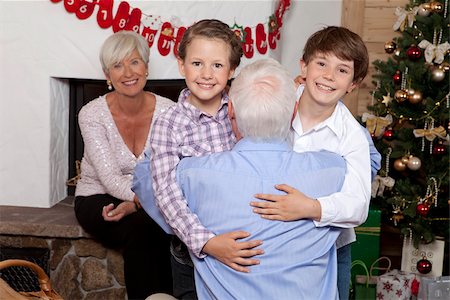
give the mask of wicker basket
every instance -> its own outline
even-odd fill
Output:
[[[0,261],[0,270],[5,268],[18,266],[21,267],[26,267],[32,269],[36,274],[40,286],[40,290],[35,292],[18,292],[9,286],[4,280],[0,279],[0,299],[17,300],[28,300],[32,299],[37,300],[64,300],[57,292],[53,290],[49,278],[45,272],[41,267],[34,263],[25,260],[15,259],[7,259],[9,260]]]

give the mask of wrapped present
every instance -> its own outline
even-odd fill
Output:
[[[422,277],[420,281],[420,286],[418,295],[417,300],[429,300],[450,299],[450,276],[442,276],[434,278],[426,277]]]
[[[420,273],[420,270],[417,269],[417,265],[420,260],[424,260],[429,262],[431,264],[428,271],[422,274],[432,277],[442,276],[444,256],[444,250],[445,242],[441,240],[435,240],[434,242],[427,244],[420,244],[419,248],[415,248],[411,241],[410,241],[405,238],[403,243],[402,252],[401,270],[407,272],[411,272]]]
[[[375,208],[371,208],[368,213],[368,217],[365,223],[355,228],[356,238],[356,242],[353,243],[351,247],[352,255],[352,260],[360,260],[364,262],[367,266],[371,266],[373,262],[377,260],[380,256],[380,233],[381,215],[381,211]],[[358,274],[362,274],[359,268],[352,271],[352,279]],[[374,275],[378,275],[377,271],[375,271]]]
[[[416,275],[412,273],[403,272],[398,270],[393,270],[391,271],[379,276],[378,279],[376,289],[376,300],[409,300],[412,295],[412,289],[413,281],[416,280]]]

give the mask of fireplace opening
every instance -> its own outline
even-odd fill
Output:
[[[96,98],[109,92],[105,80],[77,79],[69,79],[70,94],[69,111],[69,147],[68,156],[69,154],[68,165],[67,195],[73,196],[75,192],[76,181],[79,170],[79,163],[82,159],[84,146],[80,130],[78,124],[78,113],[84,104]],[[166,97],[176,102],[179,94],[182,89],[186,87],[184,79],[171,79],[169,80],[148,80],[144,90]]]

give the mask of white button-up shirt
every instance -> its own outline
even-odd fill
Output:
[[[306,132],[303,132],[302,126],[298,113],[293,121],[294,139],[294,151],[298,152],[326,150],[339,154],[346,160],[347,168],[344,184],[341,191],[326,197],[317,198],[321,202],[322,216],[320,222],[314,222],[318,227],[327,226],[333,226],[345,228],[337,242],[338,248],[357,240],[353,228],[363,223],[367,218],[370,200],[371,180],[371,173],[369,143],[361,126],[342,102],[338,102],[332,115]],[[298,99],[304,90],[301,85],[297,91]]]

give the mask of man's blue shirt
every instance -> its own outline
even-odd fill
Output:
[[[257,193],[281,194],[274,188],[275,184],[286,183],[300,190],[313,199],[339,191],[343,183],[346,169],[345,161],[339,155],[329,152],[315,152],[295,153],[287,143],[259,143],[243,138],[231,151],[212,154],[204,157],[186,158],[179,163],[177,171],[177,179],[187,200],[191,211],[197,214],[202,224],[217,235],[236,230],[244,230],[250,232],[251,236],[245,240],[262,239],[265,253],[259,256],[261,263],[250,267],[251,273],[243,273],[235,271],[210,256],[200,259],[191,254],[195,267],[195,280],[199,299],[337,299],[337,270],[335,242],[340,233],[339,229],[331,227],[315,227],[311,220],[303,220],[288,222],[266,220],[253,212],[249,202],[254,200],[253,195]]]

